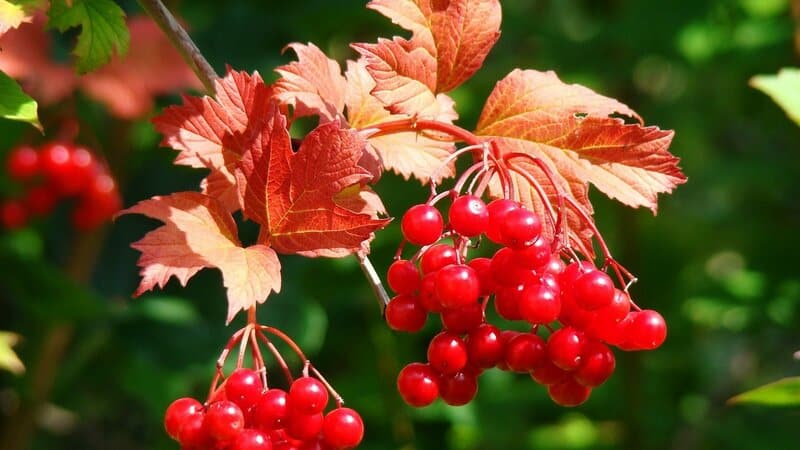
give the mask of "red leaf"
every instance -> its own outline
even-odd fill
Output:
[[[454,162],[443,166],[445,159],[449,157],[453,150],[453,143],[414,132],[402,132],[368,138],[368,142],[377,152],[383,163],[384,167],[402,175],[406,179],[413,176],[425,184],[435,175],[434,179],[437,183],[443,178],[454,176]],[[393,115],[385,109],[383,103],[370,94],[376,84],[361,62],[348,61],[346,102],[348,123],[353,127],[364,129],[379,123],[408,117],[407,115],[397,114]]]
[[[253,145],[242,157],[236,174],[246,216],[262,225],[261,241],[268,242],[277,251],[283,253],[296,253],[308,256],[341,256],[359,251],[363,242],[371,238],[372,233],[386,224],[389,220],[377,220],[366,214],[359,214],[334,203],[335,196],[350,186],[366,184],[372,177],[358,163],[365,149],[365,141],[353,130],[340,128],[339,123],[331,122],[320,126],[307,135],[296,154],[292,149],[290,137],[286,128],[286,119],[278,110],[275,104],[269,111],[257,145]]]
[[[164,196],[159,196],[140,202],[119,214],[142,214],[161,221],[165,224],[149,233],[131,246],[143,253],[137,263],[141,270],[142,280],[134,296],[138,296],[156,286],[163,288],[171,277],[176,277],[183,286],[202,268],[217,268],[221,271],[228,298],[228,323],[238,311],[264,302],[271,291],[279,292],[281,287],[280,264],[274,250],[264,245],[255,245],[243,248],[237,237],[237,227],[231,216],[215,199],[196,192],[182,192]]]
[[[154,96],[188,88],[202,88],[201,84],[192,71],[155,23],[145,15],[127,20],[131,38],[130,51],[123,57],[115,56],[110,63],[93,72],[81,77],[81,86],[89,96],[107,105],[114,116],[126,119],[142,117],[152,110]]]
[[[199,168],[209,168],[213,172],[204,183],[206,192],[213,197],[231,198],[231,193],[236,191],[233,172],[239,159],[258,139],[267,117],[267,105],[271,103],[271,90],[256,72],[253,76],[246,73],[230,70],[225,77],[215,82],[216,97],[183,97],[184,105],[167,107],[162,114],[153,120],[156,129],[165,135],[161,144],[180,151],[174,163]],[[238,209],[238,203],[225,202],[230,211]]]
[[[372,0],[367,6],[378,11],[402,27],[413,33],[412,41],[416,47],[425,48],[436,60],[435,82],[431,91],[436,92],[448,92],[469,79],[482,64],[486,56],[500,36],[501,8],[498,0],[451,0],[447,1],[425,0]]]
[[[540,159],[556,174],[558,184],[591,214],[592,210],[584,189],[590,182],[607,195],[633,207],[645,206],[657,212],[657,194],[671,191],[687,180],[677,165],[680,159],[667,152],[674,132],[635,124],[626,125],[622,119],[608,117],[614,114],[626,115],[640,120],[639,116],[625,105],[613,99],[602,96],[582,86],[564,84],[551,72],[543,72],[515,70],[497,85],[487,101],[478,123],[476,134],[498,138],[499,147],[504,154],[519,152]],[[550,184],[539,168],[523,158],[514,158],[513,166],[532,174],[543,187]],[[533,199],[537,195],[528,181],[516,175],[521,197],[530,205],[541,208]],[[576,223],[578,218],[571,216],[570,222]]]
[[[313,115],[319,115],[323,123],[335,120],[343,112],[346,81],[341,74],[341,70],[337,62],[328,58],[320,49],[313,44],[304,45],[297,43],[287,45],[298,55],[298,61],[274,69],[282,77],[274,84],[275,96],[281,104],[294,106],[294,116],[299,117]]]

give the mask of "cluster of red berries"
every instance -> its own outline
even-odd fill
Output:
[[[107,221],[121,208],[122,202],[117,186],[106,165],[86,148],[65,143],[54,142],[46,144],[39,149],[28,146],[20,146],[11,151],[6,162],[6,169],[10,178],[25,184],[25,192],[21,197],[0,202],[0,225],[7,229],[15,229],[25,226],[31,217],[40,217],[50,214],[60,200],[72,198],[77,200],[71,218],[73,224],[77,229],[87,231],[95,228]]]
[[[231,373],[205,406],[193,398],[181,398],[173,402],[166,411],[164,422],[167,433],[186,450],[280,450],[347,449],[356,447],[363,438],[364,426],[360,415],[352,409],[340,406],[324,413],[330,397],[324,384],[316,378],[305,376],[295,379],[287,391],[277,388],[265,389],[259,374],[251,369],[241,368]]]
[[[422,204],[411,207],[402,218],[401,226],[406,242],[423,247],[412,260],[398,259],[388,269],[388,285],[398,294],[388,303],[385,314],[388,325],[394,330],[412,332],[421,331],[430,313],[440,315],[443,330],[431,339],[427,352],[427,363],[412,363],[403,368],[397,379],[398,390],[405,401],[415,407],[426,406],[438,398],[451,405],[462,405],[472,401],[478,390],[477,378],[484,370],[494,367],[504,370],[527,373],[538,383],[546,386],[553,401],[562,406],[576,406],[587,400],[592,390],[607,380],[615,369],[615,357],[608,344],[624,350],[644,350],[659,347],[666,338],[666,324],[659,312],[633,307],[627,293],[615,287],[611,278],[589,261],[563,262],[561,248],[542,235],[542,222],[536,213],[509,199],[497,199],[487,205],[476,195],[460,195],[453,200],[448,213],[449,223],[446,228],[442,215],[433,205]],[[501,246],[491,258],[479,257],[467,261],[467,251],[473,246],[469,239],[482,236]],[[531,331],[521,332],[501,328],[486,322],[485,309],[491,299],[498,316],[509,321],[523,321]],[[439,241],[444,237],[452,238],[452,244]],[[545,340],[540,333],[550,333]]]

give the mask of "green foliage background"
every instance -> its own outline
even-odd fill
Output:
[[[584,84],[633,106],[649,123],[677,130],[672,151],[679,156],[690,182],[662,200],[657,218],[643,210],[628,210],[593,192],[599,225],[619,260],[641,278],[632,291],[640,304],[660,310],[670,324],[668,341],[656,352],[618,355],[619,370],[584,406],[569,410],[552,405],[543,389],[524,376],[491,371],[481,376],[479,397],[467,407],[452,408],[439,404],[417,411],[403,405],[394,389],[394,376],[404,363],[424,358],[426,342],[437,325],[414,337],[390,332],[382,323],[379,309],[353,258],[335,260],[282,257],[284,291],[258,310],[260,321],[278,326],[294,336],[368,425],[363,449],[758,449],[789,449],[799,441],[798,410],[726,405],[725,399],[750,388],[799,372],[800,363],[791,357],[800,346],[800,276],[798,270],[800,211],[800,131],[768,97],[746,85],[751,76],[798,64],[792,43],[794,28],[787,0],[727,0],[651,2],[632,0],[505,0],[502,37],[475,78],[454,93],[463,126],[472,127],[493,84],[515,67],[555,70],[564,81]],[[20,232],[0,234],[0,330],[16,331],[26,339],[16,348],[29,370],[22,378],[0,372],[0,421],[9,426],[8,411],[36,395],[34,373],[54,380],[48,408],[38,418],[31,449],[176,449],[162,431],[162,412],[173,399],[185,395],[204,396],[219,352],[237,323],[225,328],[225,301],[219,272],[203,271],[185,289],[172,282],[167,289],[130,300],[137,283],[136,253],[128,245],[157,224],[142,217],[124,217],[103,233],[79,237],[71,229],[64,209],[52,219]],[[197,43],[219,72],[227,65],[275,77],[271,69],[294,57],[280,52],[286,42],[314,42],[339,60],[355,56],[346,44],[402,32],[359,0],[237,1],[194,0],[172,3],[186,20]],[[101,106],[79,98],[77,104],[86,142],[105,151],[121,181],[126,206],[153,195],[195,188],[202,173],[170,164],[174,153],[157,147],[159,138],[147,121],[128,124],[110,119]],[[419,184],[388,173],[376,188],[395,217],[427,195]],[[396,222],[376,237],[372,260],[384,272],[400,236]],[[0,157],[18,142],[37,138],[22,124],[0,122]],[[0,175],[0,191],[9,196],[15,188]],[[122,2],[128,13],[138,13],[136,2]]]

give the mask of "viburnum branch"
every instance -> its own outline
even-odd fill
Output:
[[[553,228],[553,232],[554,238],[557,238],[559,227],[559,223],[563,214],[563,209],[561,214],[557,214],[552,205],[548,197],[539,183],[531,174],[512,165],[509,169],[512,171],[523,177],[534,189],[544,204],[548,214],[546,215],[550,224]]]
[[[290,348],[304,363],[309,360],[301,349],[290,337],[280,330],[276,328],[270,326],[264,325],[260,325],[259,329],[265,332],[273,335],[277,337],[287,344]]]
[[[291,384],[293,381],[293,377],[290,369],[288,365],[283,357],[278,350],[267,336],[257,327],[256,332],[257,337],[262,340],[267,347],[273,355],[279,365],[283,371],[288,383]]]
[[[478,136],[467,130],[456,125],[434,120],[419,119],[413,118],[400,119],[371,125],[362,131],[367,132],[369,137],[374,137],[401,132],[415,131],[419,132],[427,130],[441,132],[450,136],[469,145],[479,145],[483,142]],[[374,128],[375,132],[371,132]]]
[[[382,311],[389,302],[390,298],[381,281],[380,277],[369,259],[366,255],[359,255],[357,257],[361,268],[379,302],[381,310]]]
[[[185,30],[161,0],[139,0],[140,5],[162,30],[187,63],[188,63],[209,93],[215,93],[213,81],[219,77],[214,69],[201,53],[199,49]]]
[[[549,167],[541,159],[525,153],[514,152],[505,156],[505,160],[509,160],[518,157],[527,159],[538,167],[544,174],[550,183],[559,193],[558,198],[560,215],[559,213],[557,217],[557,221],[554,226],[557,231],[563,223],[565,231],[564,237],[568,239],[567,226],[567,222],[565,219],[564,193],[568,187],[561,187],[560,189],[556,183],[554,175]],[[534,186],[539,187],[538,183]]]
[[[237,356],[236,367],[237,369],[243,367],[244,359],[246,352],[247,347],[249,343],[249,337],[253,330],[252,326],[248,324],[248,325],[243,328],[244,331],[239,346],[239,352]]]
[[[334,399],[338,408],[341,408],[344,404],[344,400],[342,397],[333,387],[322,374],[319,370],[318,370],[309,362],[308,367],[315,376],[326,388]]]
[[[226,344],[216,362],[216,370],[210,386],[207,402],[210,401],[217,389],[220,379],[224,377],[223,368],[228,356],[233,348],[242,338],[245,329],[243,328],[234,333]]]
[[[254,368],[258,373],[264,388],[268,388],[268,380],[266,367],[257,338],[255,330],[250,333],[249,340]]]
[[[449,164],[457,159],[457,158],[466,153],[482,147],[481,145],[470,145],[461,148],[450,154],[446,159],[442,161],[440,165],[435,169],[430,178],[430,183],[432,195],[435,195],[436,191],[436,184],[435,180],[438,174]]]

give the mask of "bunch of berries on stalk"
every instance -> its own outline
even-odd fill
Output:
[[[478,389],[478,375],[491,368],[528,374],[537,383],[546,387],[552,400],[561,406],[576,406],[588,400],[592,390],[605,382],[615,370],[615,358],[610,346],[629,351],[656,349],[666,338],[666,323],[657,311],[641,309],[632,302],[626,290],[618,288],[610,276],[586,257],[581,259],[559,232],[562,221],[556,216],[546,216],[549,222],[508,195],[486,204],[479,195],[459,193],[463,178],[453,190],[437,195],[434,189],[429,203],[414,205],[402,216],[401,227],[406,242],[421,247],[411,259],[401,259],[403,244],[387,272],[388,284],[397,295],[388,302],[385,312],[387,324],[396,331],[417,332],[423,328],[429,315],[440,315],[442,330],[431,339],[427,351],[427,362],[407,364],[399,373],[397,387],[405,403],[421,408],[440,398],[449,405],[464,405],[474,398]],[[487,240],[499,246],[491,258],[481,257],[469,258],[468,252]],[[515,322],[526,331],[515,331],[487,321],[486,312],[489,302],[506,325]],[[622,274],[631,275],[606,254],[606,263],[622,281]],[[452,199],[445,221],[435,204],[448,197]],[[552,233],[543,232],[547,225]]]
[[[278,450],[348,449],[357,447],[363,438],[364,424],[359,414],[354,410],[343,406],[343,400],[305,357],[294,342],[279,330],[270,327],[252,324],[235,333],[220,356],[208,400],[203,404],[192,398],[185,397],[176,400],[167,408],[164,421],[166,432],[185,450]],[[259,341],[267,346],[283,370],[289,385],[287,390],[269,386],[266,370],[259,346]],[[266,334],[271,334],[286,342],[305,363],[300,377],[293,378],[286,362]],[[222,368],[229,352],[237,343],[241,346],[236,369],[223,378]],[[252,351],[254,369],[242,367],[246,347]],[[335,406],[325,413],[330,397],[334,398]]]
[[[63,142],[51,142],[38,149],[28,146],[19,146],[10,152],[6,161],[6,169],[10,178],[23,184],[25,190],[21,196],[0,202],[0,225],[7,229],[15,229],[25,226],[30,218],[46,216],[51,213],[59,202],[66,199],[74,199],[75,205],[70,219],[76,229],[84,231],[95,229],[112,218],[123,204],[115,181],[105,164],[87,148]]]

